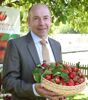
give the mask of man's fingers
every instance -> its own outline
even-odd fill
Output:
[[[66,97],[62,96],[61,97],[60,95],[58,100],[66,100]]]
[[[46,89],[40,84],[36,84],[35,88],[38,93],[42,96],[48,98],[50,100],[66,100],[64,96],[60,96],[56,93],[53,92]]]

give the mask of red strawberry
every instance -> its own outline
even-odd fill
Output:
[[[76,82],[79,80],[79,76],[77,75],[72,79]]]
[[[63,81],[61,82],[63,86],[64,84],[66,87],[66,82]]]
[[[62,85],[66,85],[65,79],[61,78],[61,83]]]
[[[5,12],[0,12],[0,21],[2,21],[6,19],[7,15],[6,16]]]
[[[74,86],[75,84],[73,80],[71,79],[67,82],[67,86]]]
[[[6,33],[0,33],[0,37],[1,37]]]
[[[0,53],[0,60],[3,60],[5,55],[5,51],[3,50],[1,50]]]
[[[81,69],[75,67],[71,69],[74,71],[77,72]]]
[[[8,41],[6,40],[2,40],[4,41],[0,41],[0,47],[2,48],[6,48]]]
[[[84,78],[80,78],[79,81],[80,84],[84,82],[86,80]]]
[[[77,82],[75,82],[75,85],[79,85],[79,83]]]
[[[59,66],[59,63],[56,63],[55,65],[56,67]]]
[[[76,75],[76,73],[74,72],[70,72],[69,75],[70,78],[74,78]]]
[[[69,66],[69,64],[65,64],[65,67],[68,68]]]
[[[50,80],[52,79],[52,75],[51,74],[47,74],[45,77],[45,79]]]
[[[80,71],[78,74],[79,77],[83,77],[83,75]]]
[[[69,74],[69,71],[66,69],[62,70],[62,72],[64,72],[68,74]]]
[[[41,66],[45,67],[49,66],[45,63],[44,62]]]
[[[59,76],[58,75],[55,79],[55,81],[58,85],[61,81]]]
[[[72,69],[73,68],[69,67],[66,69],[70,72],[72,72]]]

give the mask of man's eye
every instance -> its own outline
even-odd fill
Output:
[[[48,19],[46,16],[44,19]]]
[[[38,18],[34,18],[34,20],[38,20]]]

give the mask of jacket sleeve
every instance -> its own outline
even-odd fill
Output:
[[[23,80],[21,78],[21,72],[20,57],[19,52],[14,42],[12,41],[14,40],[10,40],[8,43],[8,46],[7,47],[5,56],[3,66],[3,87],[5,91],[6,92],[7,92],[11,93],[20,97],[24,97],[35,96],[33,92],[32,84],[31,83],[27,83]]]

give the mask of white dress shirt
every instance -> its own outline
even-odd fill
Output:
[[[42,50],[42,46],[40,42],[41,40],[41,38],[39,37],[31,31],[31,35],[33,39],[35,46],[37,50],[40,61],[41,65],[43,63]],[[49,51],[50,61],[52,63],[56,62],[55,61],[55,59],[51,48],[48,40],[48,36],[46,39],[47,43],[48,44],[46,44]],[[36,92],[35,88],[35,84],[33,84],[33,91],[36,96],[41,96]]]
[[[41,38],[37,36],[37,35],[32,32],[31,33],[32,37],[34,42],[39,56],[40,61],[41,65],[43,63],[42,50],[42,46],[40,42],[41,40]],[[49,51],[50,61],[50,62],[54,63],[55,61],[55,59],[51,48],[49,43],[48,38],[46,39],[47,43],[46,45]]]

